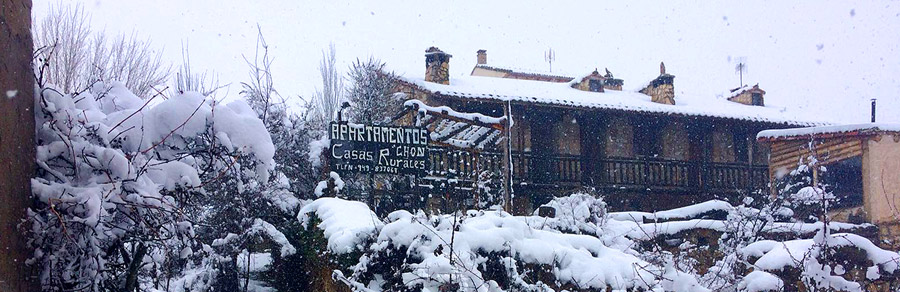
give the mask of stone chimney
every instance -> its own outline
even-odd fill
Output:
[[[758,83],[750,88],[748,88],[745,86],[731,90],[732,95],[727,99],[730,101],[739,103],[747,105],[760,106],[764,106],[764,96],[766,93],[765,91],[759,88]]]
[[[425,58],[426,56],[426,66],[425,81],[449,85],[449,61],[452,55],[446,53],[435,47],[431,47],[426,50]]]
[[[664,63],[661,62],[660,67],[660,75],[652,81],[643,89],[639,91],[645,94],[651,96],[651,101],[658,103],[673,105],[675,104],[674,85],[674,76],[666,73],[666,69]]]
[[[487,57],[486,50],[482,49],[481,49],[477,51],[477,64],[481,65],[486,64],[487,64]]]
[[[615,78],[614,77],[611,72],[607,69],[605,69],[606,73],[604,76],[606,78],[604,82],[604,88],[608,90],[614,90],[621,91],[624,83],[624,80]]]
[[[604,92],[606,78],[603,76],[595,69],[592,73],[582,78],[580,81],[571,83],[571,87],[577,89],[584,91]]]
[[[577,89],[585,91],[601,92],[605,92],[605,90],[612,90],[621,91],[624,81],[621,79],[616,79],[608,69],[606,69],[606,75],[601,75],[596,68],[592,73],[584,77],[580,81],[574,80],[571,83],[571,87]]]

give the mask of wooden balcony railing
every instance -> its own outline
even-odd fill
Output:
[[[611,158],[589,159],[576,155],[560,155],[546,156],[515,152],[512,156],[514,182],[536,184],[576,184],[600,187],[629,188],[651,188],[705,191],[731,191],[765,189],[768,183],[768,166],[733,163],[721,163],[682,161],[651,158]],[[489,172],[499,176],[501,172],[501,154],[492,152],[475,153],[441,148],[436,148],[431,151],[429,159],[429,173],[436,176],[447,176],[460,179],[476,179],[477,173]]]

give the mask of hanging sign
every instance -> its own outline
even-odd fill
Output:
[[[424,176],[426,171],[429,134],[426,128],[366,125],[332,122],[329,127],[330,146],[328,156],[332,170],[341,173],[365,173],[404,174]]]

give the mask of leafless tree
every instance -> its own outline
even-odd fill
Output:
[[[343,96],[344,92],[342,75],[337,71],[336,64],[336,52],[334,44],[330,44],[328,50],[323,52],[323,56],[319,68],[320,74],[322,78],[322,89],[317,91],[312,100],[312,104],[310,108],[315,112],[310,116],[324,122],[328,122],[332,120],[339,109]]]
[[[271,71],[271,67],[273,60],[269,55],[268,46],[265,40],[260,27],[258,25],[258,35],[257,44],[253,60],[251,62],[245,55],[244,58],[250,68],[249,72],[250,78],[250,82],[242,82],[242,89],[241,93],[258,113],[264,124],[269,125],[268,121],[274,104],[279,104],[283,105],[283,99],[275,89]]]
[[[43,20],[33,22],[33,31],[34,46],[37,50],[36,55],[46,67],[42,75],[45,79],[39,81],[53,83],[64,92],[74,92],[76,87],[83,86],[81,79],[87,68],[91,57],[89,53],[90,38],[89,17],[84,11],[81,5],[74,6],[51,6],[49,13]]]
[[[91,68],[100,68],[98,73],[92,77],[102,80],[122,82],[128,88],[139,96],[145,96],[151,94],[154,87],[165,84],[168,80],[171,70],[171,65],[166,64],[162,59],[162,52],[153,50],[150,41],[138,38],[135,33],[128,35],[119,35],[106,45],[102,32],[96,36],[94,57],[91,63]]]
[[[194,72],[190,61],[189,44],[184,44],[182,48],[182,64],[175,73],[173,91],[178,94],[190,91],[198,92],[207,97],[215,97],[215,92],[228,85],[220,85],[218,78],[215,74],[210,75],[205,71],[198,73]]]
[[[110,40],[103,32],[92,32],[90,26],[90,16],[80,4],[69,6],[60,4],[50,8],[50,12],[43,20],[34,22],[33,31],[37,58],[46,62],[39,62],[47,66],[40,76],[46,79],[39,82],[54,84],[64,92],[77,92],[85,89],[98,81],[119,81],[138,96],[147,96],[153,92],[153,88],[163,84],[168,80],[171,67],[163,61],[161,51],[152,50],[150,41],[139,38],[135,33],[128,35],[119,35]]]

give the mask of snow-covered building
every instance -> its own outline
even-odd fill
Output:
[[[397,86],[405,98],[420,100],[417,108],[446,106],[452,111],[477,113],[490,117],[510,117],[498,129],[431,120],[418,121],[432,130],[432,138],[437,144],[433,155],[441,155],[441,149],[463,148],[469,160],[461,162],[443,156],[430,161],[432,173],[453,172],[462,179],[468,173],[473,178],[478,171],[496,168],[498,163],[484,163],[500,159],[502,146],[508,142],[512,164],[512,183],[516,199],[515,206],[525,211],[546,202],[552,194],[582,187],[593,187],[610,194],[608,199],[614,209],[638,209],[649,210],[687,205],[715,198],[736,198],[756,190],[765,190],[768,182],[768,150],[756,142],[756,134],[762,130],[824,125],[824,122],[796,119],[782,108],[764,106],[762,99],[765,93],[757,86],[737,92],[734,96],[749,95],[749,101],[710,96],[676,95],[674,77],[660,64],[660,74],[635,91],[623,90],[624,80],[614,78],[608,69],[604,76],[595,71],[580,78],[521,70],[488,64],[486,50],[477,51],[478,62],[469,76],[450,75],[449,66],[451,55],[433,47],[426,51],[426,76],[400,76]]]
[[[773,130],[762,131],[758,135],[758,141],[768,144],[771,151],[769,162],[769,172],[772,178],[776,179],[797,168],[799,162],[815,159],[815,165],[823,167],[824,173],[817,167],[813,168],[813,177],[825,181],[833,187],[832,191],[839,200],[833,215],[836,220],[849,221],[860,220],[878,224],[882,233],[889,232],[892,237],[900,237],[900,165],[900,124],[870,123]]]

